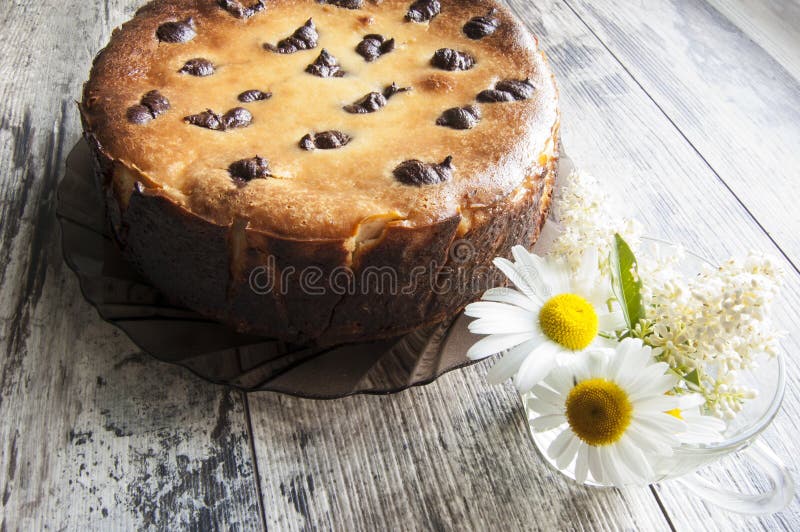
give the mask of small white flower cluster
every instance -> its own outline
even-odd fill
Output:
[[[512,379],[526,403],[533,432],[552,433],[545,452],[561,471],[574,466],[574,479],[615,486],[645,484],[656,478],[654,465],[683,444],[705,444],[724,439],[725,418],[732,418],[756,392],[743,384],[740,373],[756,368],[758,354],[775,355],[779,335],[772,326],[769,309],[779,290],[780,268],[774,259],[756,255],[684,275],[685,253],[671,245],[654,245],[650,251],[640,239],[639,223],[619,217],[596,178],[574,171],[556,190],[552,219],[544,227],[539,256],[518,245],[512,248],[513,262],[500,256],[493,261],[514,286],[492,288],[464,309],[466,315],[475,319],[469,325],[470,332],[485,336],[469,347],[468,358],[481,359],[503,352],[486,377],[491,384]]]
[[[641,225],[633,219],[624,219],[616,214],[620,210],[614,208],[614,204],[595,177],[577,170],[560,181],[554,195],[551,217],[558,227],[559,233],[551,245],[549,253],[566,259],[573,272],[577,271],[588,248],[596,249],[602,274],[608,274],[609,266],[608,259],[614,240],[614,234],[618,233],[632,246],[638,242],[641,235]]]
[[[687,276],[681,271],[687,257],[681,248],[657,246],[650,248],[641,242],[641,225],[635,220],[623,218],[597,179],[586,173],[576,170],[560,182],[554,195],[550,229],[555,235],[547,248],[548,256],[565,259],[573,274],[577,273],[588,252],[596,250],[601,277],[608,277],[610,270],[609,258],[616,232],[629,244],[637,258],[647,319],[631,333],[653,348],[658,360],[667,362],[676,374],[692,377],[686,383],[698,382],[691,390],[703,393],[708,411],[718,417],[730,419],[741,409],[744,401],[754,397],[755,391],[740,383],[739,372],[757,368],[757,356],[761,354],[774,355],[780,335],[771,324],[769,309],[780,287],[781,268],[773,258],[755,254],[740,260],[729,260],[717,269],[708,268],[699,275]]]
[[[779,290],[781,269],[772,257],[752,254],[742,260],[730,259],[717,269],[708,267],[698,275],[688,278],[676,267],[679,259],[675,256],[650,260],[643,254],[639,264],[643,285],[643,296],[648,318],[634,333],[654,348],[654,354],[684,376],[695,371],[700,391],[706,399],[706,407],[716,416],[730,419],[741,409],[743,401],[755,397],[755,391],[738,382],[738,372],[757,368],[756,356],[762,354],[774,356],[780,335],[772,325],[769,310]]]

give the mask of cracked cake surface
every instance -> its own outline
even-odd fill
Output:
[[[247,219],[252,227],[300,239],[333,238],[352,235],[364,219],[382,214],[415,225],[437,222],[471,206],[493,204],[519,186],[548,149],[557,117],[556,94],[550,71],[537,49],[535,40],[508,13],[489,2],[442,1],[439,13],[425,24],[405,21],[411,2],[404,0],[365,1],[358,10],[308,0],[265,2],[264,7],[247,18],[236,17],[215,0],[174,0],[149,3],[114,36],[97,61],[84,98],[85,119],[106,153],[134,171],[138,180],[158,188],[180,205],[213,222],[227,224],[238,218]],[[465,132],[437,125],[437,119],[448,109],[478,104],[477,95],[503,79],[530,80],[535,90],[528,99],[481,106],[481,124]],[[410,187],[394,180],[391,171],[405,160],[439,161],[453,156],[453,178],[435,187]],[[269,160],[273,176],[238,187],[226,170],[234,161],[256,156]],[[392,83],[412,89],[395,96],[377,112],[364,114],[345,113],[342,108],[371,92],[381,92]],[[286,38],[311,19],[318,35],[312,48],[278,54],[263,47]],[[157,90],[169,101],[169,109],[142,124],[127,120],[126,114],[150,91]],[[345,149],[306,151],[297,144],[306,134],[336,130],[352,138]],[[464,33],[465,23],[492,10],[500,26],[490,35],[475,41]],[[393,40],[392,50],[368,62],[356,48],[369,34]],[[324,50],[336,60],[342,76],[319,77],[306,72]],[[159,28],[184,22],[191,39],[169,43],[159,39]],[[253,117],[245,127],[223,127],[222,116],[238,106]],[[443,52],[457,64],[462,53],[475,62],[468,70],[446,70],[433,65]],[[212,110],[216,127],[192,127],[189,118]],[[242,103],[237,96],[255,90],[273,94],[269,99]]]
[[[387,305],[388,296],[368,293],[322,299],[315,316],[298,315],[292,291],[256,300],[246,291],[248,269],[272,256],[285,259],[270,275],[291,264],[318,264],[326,272],[343,265],[357,269],[370,265],[400,264],[401,269],[432,259],[447,263],[454,241],[467,240],[477,249],[474,266],[482,266],[517,243],[530,244],[535,240],[548,206],[558,149],[559,114],[555,81],[536,40],[504,7],[491,0],[156,0],[140,8],[132,19],[119,28],[95,61],[80,104],[85,133],[95,153],[117,239],[128,256],[155,285],[182,303],[245,330],[290,339],[330,338],[330,342],[385,336],[444,319],[477,294],[436,295],[427,286],[393,300],[406,318],[380,321],[371,305]],[[179,271],[205,259],[207,266],[182,277]]]

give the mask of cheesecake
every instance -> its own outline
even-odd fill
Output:
[[[513,245],[533,245],[548,211],[558,158],[559,112],[556,80],[534,36],[503,6],[490,0],[156,0],[140,8],[132,19],[113,32],[110,42],[96,57],[80,103],[84,134],[93,152],[98,183],[103,188],[112,234],[128,260],[170,300],[247,333],[305,344],[330,345],[397,336],[450,318],[486,290],[494,256],[508,256]]]

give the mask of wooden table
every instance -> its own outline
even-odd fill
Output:
[[[245,394],[209,384],[138,351],[118,330],[102,321],[81,296],[76,279],[61,259],[54,193],[67,153],[81,135],[76,100],[94,54],[108,39],[112,28],[131,17],[141,0],[11,0],[0,11],[0,245],[0,501],[1,530],[146,528],[151,529],[497,529],[800,529],[800,506],[796,499],[784,513],[762,518],[745,518],[708,508],[672,482],[643,489],[597,490],[575,487],[549,470],[535,454],[518,400],[510,386],[489,388],[483,381],[487,363],[451,373],[428,386],[385,397],[365,396],[326,402],[296,399],[269,393]],[[681,243],[719,259],[753,248],[778,255],[788,275],[777,318],[786,331],[790,379],[783,410],[763,438],[796,472],[799,463],[800,248],[800,3],[796,0],[536,0],[512,0],[513,8],[539,38],[557,73],[562,95],[564,143],[579,165],[596,173],[651,234]],[[711,476],[741,489],[764,489],[764,480],[733,457],[714,467]]]

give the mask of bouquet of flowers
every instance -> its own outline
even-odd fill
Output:
[[[760,357],[775,355],[780,334],[771,323],[769,309],[779,289],[780,270],[773,258],[756,254],[690,275],[681,272],[682,253],[646,253],[636,221],[617,218],[596,179],[574,171],[556,193],[552,217],[539,240],[547,242],[547,251],[536,255],[519,246],[513,249],[513,262],[499,257],[494,262],[514,286],[493,288],[466,309],[472,333],[484,335],[467,353],[473,360],[503,353],[486,376],[490,384],[512,379],[526,402],[533,431],[560,431],[545,451],[559,469],[573,468],[576,481],[584,483],[589,475],[597,483],[610,485],[645,484],[655,479],[653,464],[684,444],[705,444],[721,440],[728,423],[756,393],[740,380],[742,372],[755,369]]]

